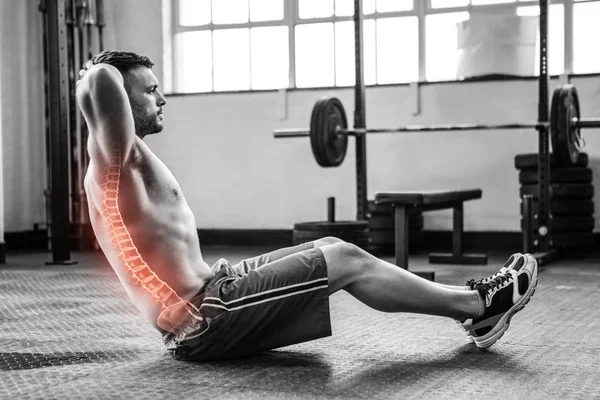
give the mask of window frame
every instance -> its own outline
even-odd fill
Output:
[[[166,51],[165,62],[169,64],[163,69],[171,75],[164,80],[172,87],[167,92],[171,94],[186,93],[174,91],[178,86],[178,77],[176,72],[177,50],[175,43],[177,34],[185,32],[202,31],[213,31],[223,29],[248,29],[256,27],[288,26],[289,54],[288,88],[279,89],[242,89],[232,91],[237,92],[269,91],[303,89],[296,86],[295,31],[297,25],[321,23],[333,23],[347,21],[353,21],[353,16],[337,16],[303,19],[299,17],[299,0],[283,0],[284,8],[284,14],[282,20],[252,22],[249,17],[247,23],[231,24],[217,24],[211,23],[199,26],[180,26],[178,22],[179,10],[179,0],[164,0],[164,10],[171,6],[167,18],[171,26],[164,30]],[[471,5],[443,8],[434,8],[431,1],[413,0],[413,9],[407,11],[379,12],[375,11],[362,17],[363,21],[384,18],[415,16],[418,21],[418,83],[433,83],[446,81],[428,81],[426,77],[426,17],[429,15],[468,11],[470,16],[476,15],[515,14],[518,7],[535,6],[540,4],[537,0],[518,1],[507,3],[479,5]],[[564,10],[564,59],[562,75],[573,76],[573,8],[575,3],[599,2],[599,0],[551,0],[550,4],[563,4]],[[198,93],[224,93],[214,90],[214,60],[213,58],[212,81],[212,90]],[[386,86],[408,83],[400,83],[382,84],[374,83],[367,86]],[[336,86],[334,78],[334,85],[326,88],[345,88],[349,86]]]

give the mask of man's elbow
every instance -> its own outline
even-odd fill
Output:
[[[102,88],[108,86],[116,85],[123,86],[124,82],[122,75],[118,69],[108,64],[97,64],[89,70],[87,72],[83,79],[87,78],[87,82],[90,89],[98,88]]]

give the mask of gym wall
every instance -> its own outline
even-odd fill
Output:
[[[197,226],[203,229],[291,229],[294,222],[326,219],[326,197],[335,196],[337,200],[337,219],[355,219],[354,145],[351,139],[347,157],[341,167],[329,170],[318,167],[312,156],[308,139],[275,140],[271,129],[282,127],[307,127],[313,103],[320,97],[334,95],[342,99],[351,120],[353,107],[353,91],[347,88],[327,90],[295,90],[287,92],[230,93],[168,96],[165,111],[165,129],[161,134],[146,138],[146,142],[174,173],[196,218]],[[368,189],[370,199],[376,191],[393,189],[482,188],[483,199],[465,204],[465,229],[473,231],[519,231],[519,184],[513,158],[518,153],[537,152],[537,132],[526,130],[432,133],[370,136],[368,140]],[[2,105],[6,232],[31,230],[33,224],[44,220],[45,159],[42,100],[41,34],[39,26],[24,22],[39,20],[36,2],[0,1],[1,50],[12,49],[16,59],[8,61],[8,68],[2,68]],[[420,114],[413,116],[416,91],[406,85],[367,88],[367,123],[369,127],[392,127],[409,123],[428,124],[436,123],[534,121],[537,115],[537,80],[532,79],[494,82],[425,84],[420,87]],[[163,80],[161,16],[161,1],[106,0],[106,48],[131,50],[148,55],[156,64],[154,71],[159,79]],[[600,116],[600,76],[591,76],[572,79],[579,91],[583,116]],[[587,130],[584,135],[594,174],[596,209],[600,182],[600,137],[597,130]],[[450,210],[426,214],[425,229],[449,230],[451,226]]]

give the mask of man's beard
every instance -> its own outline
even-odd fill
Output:
[[[135,102],[131,102],[132,111],[135,127],[136,135],[142,138],[148,135],[154,134],[159,132],[163,130],[163,126],[158,122],[158,117],[155,113],[150,113],[145,109],[138,106]]]

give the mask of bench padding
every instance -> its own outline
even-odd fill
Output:
[[[469,189],[467,190],[459,190],[443,191],[439,190],[419,191],[405,191],[383,192],[378,192],[375,196],[375,204],[387,204],[411,206],[426,205],[440,205],[478,199],[482,197],[482,189]]]

